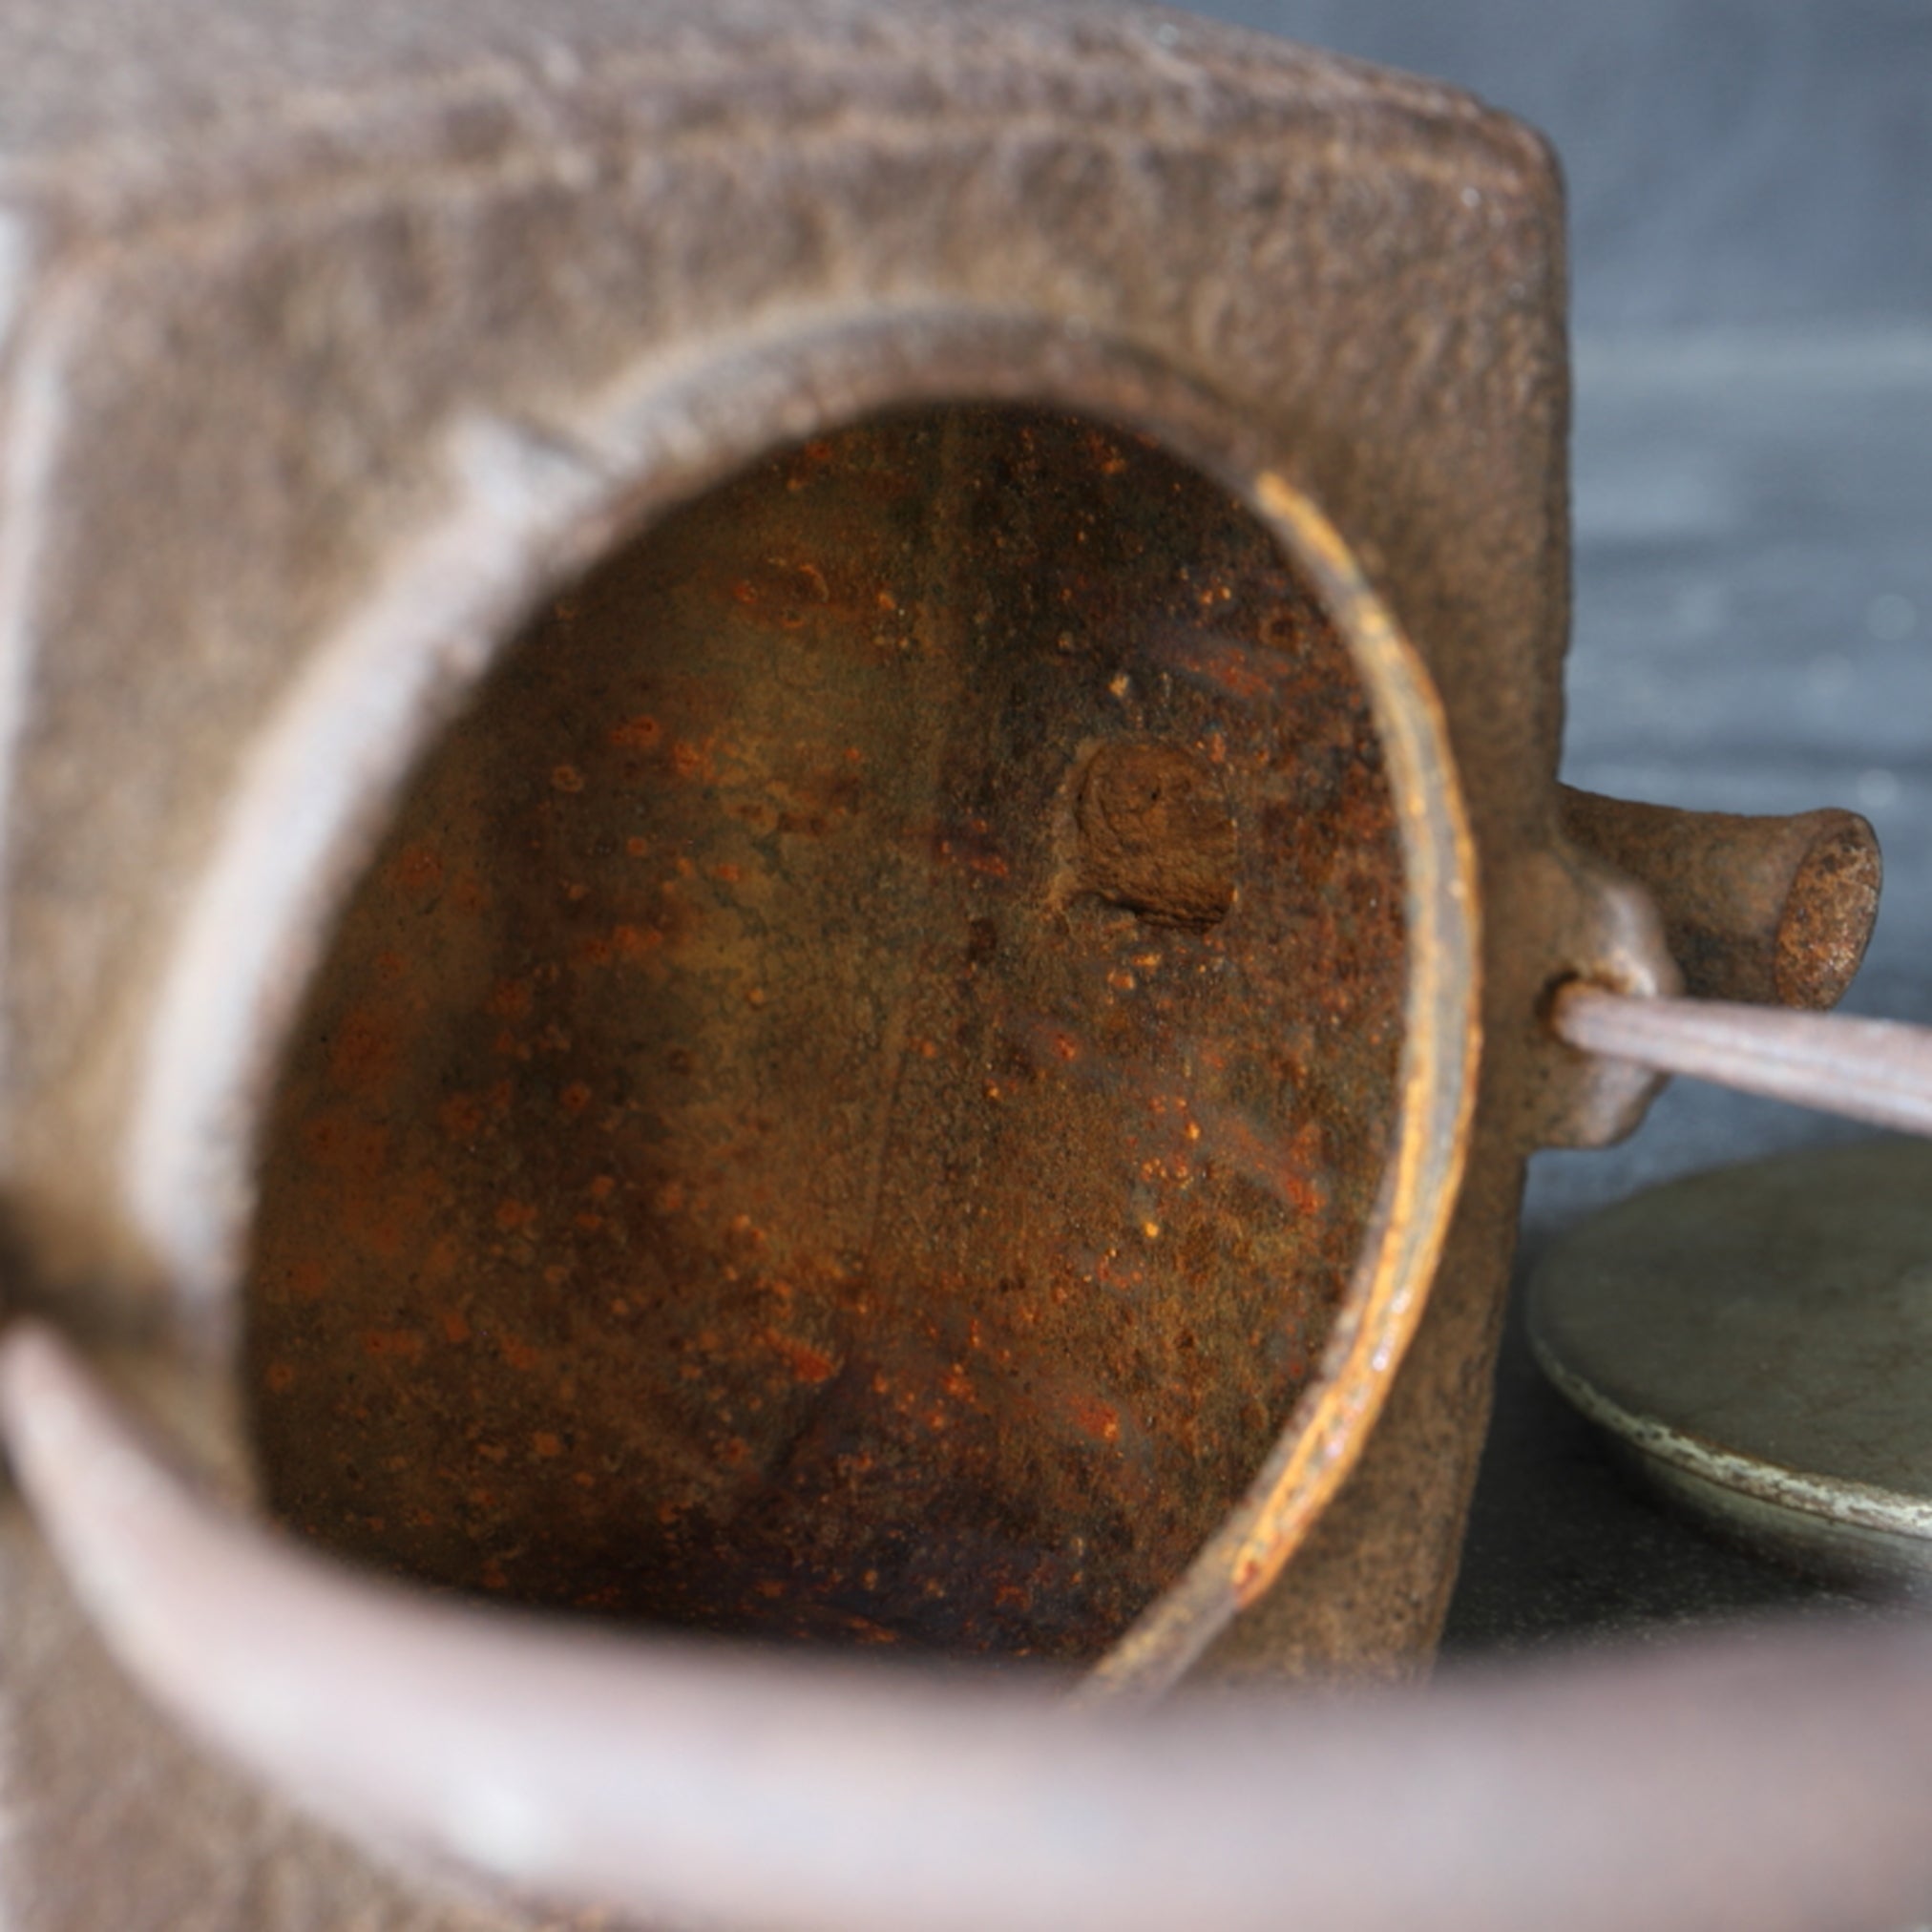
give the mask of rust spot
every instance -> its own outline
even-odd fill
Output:
[[[1224,785],[1206,759],[1190,748],[1170,743],[1124,742],[1100,745],[1072,780],[1073,814],[1079,842],[1073,889],[1130,909],[1152,923],[1204,929],[1225,918],[1233,901],[1237,837]]]
[[[426,1340],[419,1331],[402,1329],[369,1330],[361,1336],[364,1353],[372,1359],[400,1361],[410,1363],[417,1362],[425,1352]]]
[[[392,1079],[397,1069],[397,1040],[392,1026],[379,1013],[364,1007],[345,1015],[331,1042],[330,1074],[338,1086],[365,1091],[380,1088]]]
[[[436,846],[426,841],[408,844],[396,852],[390,863],[388,876],[398,890],[412,893],[427,893],[441,885],[443,874],[442,859]]]
[[[528,1016],[532,1009],[534,989],[529,978],[498,980],[488,1000],[488,1010],[498,1018],[519,1018]]]
[[[785,1362],[793,1380],[806,1385],[828,1381],[836,1372],[836,1363],[820,1350],[802,1340],[774,1330],[767,1333],[769,1344]]]
[[[620,925],[614,928],[611,934],[611,946],[617,956],[631,962],[645,960],[664,943],[663,934],[656,928],[629,925]]]

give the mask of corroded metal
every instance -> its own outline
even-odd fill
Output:
[[[1369,1230],[1402,1099],[1403,858],[1372,709],[1344,645],[1257,520],[1146,444],[1057,415],[956,409],[808,442],[666,520],[549,604],[402,802],[311,994],[268,1143],[247,1328],[255,1433],[271,1506],[342,1552],[440,1584],[704,1628],[967,1652],[1096,1656],[1190,1564],[1323,1370]]]
[[[505,1606],[598,1615],[654,1670],[645,1624],[1085,1664],[1094,1699],[1203,1676],[1410,1674],[1425,1667],[1455,1571],[1527,1153],[1627,1130],[1656,1082],[1555,1037],[1551,989],[1680,990],[1661,819],[1642,854],[1570,831],[1555,783],[1567,595],[1561,200],[1539,137],[1452,91],[1133,7],[802,0],[714,10],[560,0],[536,18],[403,0],[379,31],[300,5],[74,1],[44,47],[1,19],[0,653],[4,653],[4,1165],[15,1300],[125,1367],[124,1393],[239,1510],[265,1510],[308,1544],[309,1626],[346,1589],[315,1550],[429,1586],[478,1596],[514,1700],[549,1645]],[[0,1522],[7,1626],[67,1660],[64,1695],[8,1707],[9,1788],[32,1792],[2,1917],[126,1932],[130,1900],[226,1898],[209,1924],[341,1924],[382,1881],[140,1716],[16,1505]],[[1714,841],[1690,826],[1700,896],[1739,910],[1685,967],[1764,974],[1766,880],[1804,906],[1807,998],[1862,944],[1873,883],[1849,846],[1794,897],[1776,829]],[[167,1703],[196,1709],[182,1660],[117,1624],[103,1634]],[[400,1883],[368,1923],[454,1926],[458,1906]]]
[[[1822,1009],[1836,1005],[1858,969],[1875,921],[1883,867],[1869,822],[1846,809],[1823,809],[1783,818],[1699,812],[1610,799],[1566,787],[1558,793],[1564,830],[1578,843],[1642,882],[1655,901],[1688,992],[1700,998]]]

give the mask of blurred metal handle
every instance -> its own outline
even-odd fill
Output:
[[[22,1323],[0,1341],[0,1423],[18,1480],[102,1637],[134,1677],[193,1732],[292,1797],[381,1843],[482,1872],[518,1895],[620,1916],[788,1932],[1159,1932],[1319,1927],[1324,1932],[1891,1932],[1932,1912],[1932,1636],[1920,1626],[1750,1638],[1522,1670],[1509,1679],[1356,1698],[1204,1695],[1136,1712],[1070,1709],[1056,1681],[836,1665],[719,1644],[645,1640],[473,1607],[352,1574],[206,1501],[159,1463],[81,1360],[50,1331]]]
[[[1904,1131],[1932,1137],[1932,1029],[1897,1021],[1838,1017],[1722,1001],[1632,997],[1576,982],[1559,990],[1551,1005],[1551,1023],[1560,1038],[1580,1051],[1628,1061],[1662,1073],[1683,1075]]]

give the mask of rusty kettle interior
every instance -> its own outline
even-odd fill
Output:
[[[1395,1122],[1404,977],[1401,850],[1374,716],[1341,638],[1270,533],[1223,490],[1138,434],[1042,410],[962,405],[880,416],[782,451],[632,537],[546,600],[412,780],[316,975],[273,1110],[245,1307],[247,1378],[268,1500],[289,1524],[345,1553],[417,1578],[527,1602],[820,1641],[1084,1659],[1102,1651],[1183,1568],[1245,1487],[1312,1376],[1373,1213]]]

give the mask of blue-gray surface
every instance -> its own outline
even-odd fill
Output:
[[[1578,354],[1574,487],[1578,577],[1565,776],[1588,788],[1669,803],[1758,812],[1848,803],[1875,821],[1887,855],[1887,894],[1875,944],[1847,1009],[1932,1020],[1932,7],[1923,0],[1209,0],[1200,10],[1460,82],[1553,136],[1569,178]],[[1583,1426],[1537,1378],[1513,1326],[1449,1642],[1454,1651],[1630,1631],[1833,1597],[1680,1522],[1628,1485]],[[1590,1208],[1670,1175],[1858,1132],[1792,1110],[1679,1082],[1630,1142],[1610,1152],[1539,1157],[1523,1228],[1526,1263]]]
[[[1568,178],[1578,323],[1586,329],[1839,317],[1869,321],[1932,313],[1932,9],[1922,0],[1199,0],[1198,11],[1456,82],[1540,127],[1556,141]]]
[[[1578,595],[1564,770],[1573,781],[1601,790],[1697,807],[1770,812],[1850,803],[1875,821],[1887,857],[1886,893],[1878,932],[1846,1009],[1932,1021],[1932,334],[1847,328],[1793,335],[1722,331],[1586,344],[1579,355],[1575,465]],[[1631,1630],[1833,1598],[1765,1563],[1715,1544],[1631,1489],[1586,1429],[1539,1380],[1513,1323],[1449,1643],[1457,1650]],[[1671,1175],[1777,1150],[1855,1138],[1862,1130],[1689,1082],[1666,1091],[1639,1134],[1611,1152],[1542,1155],[1534,1166],[1523,1231],[1525,1264],[1589,1208]]]

